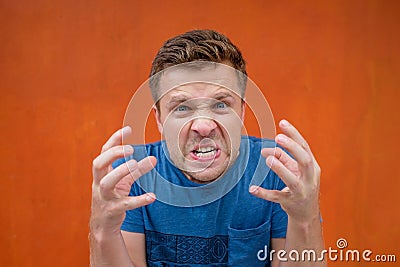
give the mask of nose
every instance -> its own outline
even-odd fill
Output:
[[[192,121],[191,130],[195,131],[196,132],[200,135],[204,137],[209,136],[211,133],[217,126],[216,122],[214,120],[207,118],[197,118]]]

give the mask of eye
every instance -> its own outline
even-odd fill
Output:
[[[177,107],[176,106],[175,111],[180,112],[184,112],[189,110],[189,107],[184,105],[181,105]]]
[[[215,104],[215,108],[219,109],[223,109],[227,108],[227,104],[223,102],[219,102]]]

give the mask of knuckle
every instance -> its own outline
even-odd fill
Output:
[[[274,154],[277,159],[280,159],[282,157],[283,153],[284,152],[282,148],[278,147],[276,148],[278,149],[276,149]]]
[[[122,205],[125,211],[135,209],[141,206],[142,206],[142,202],[140,197],[130,197],[123,201]]]
[[[105,217],[110,219],[115,217],[116,210],[114,205],[109,205],[104,208],[104,213]]]
[[[303,164],[307,166],[314,164],[313,163],[313,159],[308,155],[306,155],[303,159]]]
[[[97,157],[94,159],[93,158],[92,165],[94,169],[98,169],[99,168],[98,164],[99,166],[99,161]]]
[[[124,210],[128,210],[130,207],[132,203],[130,202],[133,202],[128,200],[130,199],[126,199],[122,201],[122,205],[124,208]]]
[[[306,150],[308,150],[310,148],[307,142],[305,140],[302,144],[302,147]]]
[[[279,202],[280,198],[279,197],[279,193],[277,191],[273,191],[272,194],[272,201],[275,202]]]
[[[103,193],[106,192],[109,188],[107,183],[103,180],[101,180],[99,184],[99,187],[101,194],[105,194]]]
[[[102,153],[106,151],[108,148],[106,144],[105,143],[102,147],[101,151]]]

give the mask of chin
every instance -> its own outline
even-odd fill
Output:
[[[213,177],[215,176],[209,177],[199,176],[188,174],[190,182],[191,181],[197,183],[210,183],[218,179],[218,177]]]
[[[234,161],[229,154],[223,152],[218,159],[203,162],[198,160],[193,160],[189,155],[178,161],[174,161],[175,165],[183,172],[188,179],[194,182],[199,183],[209,183],[214,181],[221,177]]]
[[[211,169],[207,169],[200,172],[187,172],[186,174],[191,181],[199,183],[207,183],[212,182],[216,180],[220,177],[222,176],[226,169],[227,168],[222,168],[224,169],[215,170]]]

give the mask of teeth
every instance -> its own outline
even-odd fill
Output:
[[[199,152],[204,153],[213,151],[216,149],[213,147],[204,147],[202,148],[198,148],[200,149],[196,151]]]
[[[216,153],[216,152],[214,149],[213,151],[205,152],[196,152],[196,155],[200,158],[207,158],[214,157]]]
[[[214,147],[204,147],[202,148],[197,149],[199,150],[194,151],[196,155],[200,158],[207,158],[214,157],[216,153],[216,148]]]

